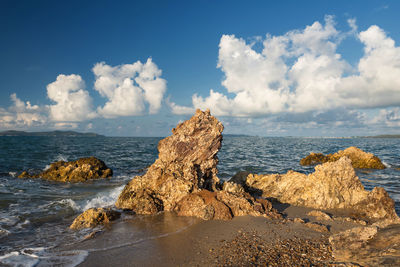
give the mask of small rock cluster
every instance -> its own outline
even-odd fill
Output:
[[[262,192],[262,196],[267,198],[271,197],[276,199],[283,203],[288,203],[297,206],[301,206],[324,210],[331,209],[351,210],[352,214],[357,217],[375,220],[386,219],[390,219],[395,222],[399,222],[399,218],[395,211],[395,204],[386,191],[380,187],[376,187],[370,192],[364,189],[352,166],[352,161],[346,157],[342,157],[334,162],[329,162],[315,166],[315,172],[308,175],[294,171],[290,171],[285,174],[276,174],[262,175],[250,174],[245,178],[244,182],[246,186],[254,191],[258,191]]]
[[[81,158],[77,160],[68,162],[62,161],[58,161],[51,164],[49,168],[44,171],[37,174],[30,174],[26,171],[23,172],[17,177],[22,178],[42,178],[47,180],[63,182],[84,182],[93,179],[106,178],[111,177],[113,173],[111,169],[107,167],[105,163],[101,160],[94,157],[89,157],[85,158]]]
[[[352,146],[343,150],[339,150],[337,153],[325,155],[321,153],[311,153],[306,157],[300,160],[300,164],[305,166],[310,165],[314,165],[329,162],[333,162],[338,160],[343,157],[347,157],[351,160],[353,168],[364,169],[384,169],[386,168],[379,158],[375,156],[371,153],[364,152],[364,151],[356,147]]]

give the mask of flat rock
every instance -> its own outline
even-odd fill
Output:
[[[105,163],[101,160],[94,157],[89,157],[85,158],[81,158],[77,160],[67,162],[63,161],[59,161],[52,163],[48,169],[38,174],[31,175],[26,171],[23,172],[17,177],[22,178],[42,178],[48,180],[64,182],[84,182],[88,180],[111,177],[113,173],[111,169],[107,167]]]
[[[118,219],[120,217],[120,213],[110,208],[91,208],[85,211],[77,217],[75,219],[71,225],[70,228],[71,229],[77,230],[85,228],[92,228],[98,225],[103,225],[108,223],[111,221]]]
[[[300,160],[300,165],[315,165],[317,164],[336,161],[342,157],[346,156],[350,159],[354,168],[363,169],[384,169],[386,168],[379,158],[375,156],[371,153],[364,152],[364,151],[356,147],[352,146],[343,150],[339,150],[337,153],[325,155],[321,153],[311,153],[306,157]]]
[[[308,216],[312,216],[316,218],[318,220],[332,220],[331,216],[324,212],[316,210],[314,210],[307,213]]]
[[[158,158],[148,169],[144,175],[133,178],[125,187],[115,204],[119,208],[133,210],[139,214],[152,214],[163,210],[168,211],[173,210],[176,204],[184,197],[190,193],[199,191],[203,189],[214,191],[219,187],[219,183],[217,166],[218,160],[217,153],[221,146],[223,126],[216,118],[211,115],[209,110],[205,111],[197,110],[195,115],[190,119],[178,125],[172,131],[172,135],[160,141],[158,145],[159,154]]]
[[[308,223],[303,224],[307,227],[314,230],[315,231],[323,233],[325,233],[329,232],[329,230],[327,226],[323,224],[316,223],[310,222],[306,222]]]
[[[248,187],[262,192],[262,196],[266,198],[272,197],[283,203],[288,203],[297,206],[303,206],[323,210],[335,209],[342,210],[350,213],[358,218],[365,218],[373,220],[389,219],[395,222],[400,221],[395,211],[395,204],[386,191],[382,188],[376,187],[370,192],[365,189],[356,174],[350,159],[346,157],[343,157],[334,162],[328,162],[315,167],[315,172],[308,175],[294,171],[290,171],[285,174],[274,174],[264,175],[248,174],[246,181],[247,188]]]
[[[348,262],[355,262],[364,266],[400,266],[400,225],[392,225],[381,230],[374,226],[358,227],[347,230],[331,236],[329,240],[332,246],[333,255],[337,261]]]

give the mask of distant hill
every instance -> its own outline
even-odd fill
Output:
[[[368,138],[400,138],[400,134],[394,134],[392,135],[386,134],[384,135],[368,136]]]
[[[28,132],[22,131],[8,130],[10,131],[6,131],[0,132],[0,136],[57,136],[78,137],[98,137],[103,136],[95,133],[81,133],[73,131],[58,131],[38,132]]]

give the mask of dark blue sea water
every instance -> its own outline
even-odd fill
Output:
[[[84,137],[6,137],[0,137],[0,263],[16,266],[50,265],[73,266],[82,261],[88,252],[83,251],[74,251],[57,255],[48,251],[60,244],[78,242],[86,233],[85,231],[75,232],[68,229],[75,216],[87,208],[112,205],[126,183],[136,175],[141,174],[141,170],[153,163],[157,156],[157,144],[160,138]],[[400,168],[400,139],[348,138],[344,139],[320,138],[277,138],[255,137],[229,137],[224,138],[223,145],[219,155],[219,177],[224,180],[229,178],[238,171],[245,170],[255,173],[284,173],[291,169],[306,173],[312,172],[314,167],[302,167],[299,163],[300,159],[312,152],[332,153],[350,146],[356,146],[381,158],[388,168],[384,170],[357,172],[366,189],[370,190],[376,186],[383,186],[396,202],[396,210],[400,214],[400,171],[395,168]],[[113,178],[78,184],[66,184],[35,179],[19,179],[14,176],[23,170],[44,169],[52,162],[59,160],[72,160],[88,156],[95,156],[103,160],[114,172]]]

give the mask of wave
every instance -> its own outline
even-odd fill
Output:
[[[7,264],[5,265],[15,267],[19,266],[30,267],[36,266],[40,262],[41,265],[48,266],[66,266],[71,267],[76,266],[83,262],[86,258],[88,256],[88,252],[84,250],[79,250],[56,252],[48,251],[48,248],[40,247],[35,248],[27,248],[20,251],[14,251],[6,254],[0,257],[0,263]]]
[[[86,201],[81,207],[82,211],[86,210],[90,208],[94,208],[110,206],[114,205],[119,195],[123,189],[125,185],[124,185],[117,187],[109,191],[101,192],[96,195],[96,197]]]

